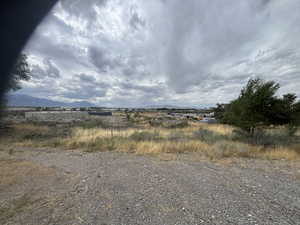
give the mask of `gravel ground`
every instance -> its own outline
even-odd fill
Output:
[[[205,224],[260,224],[264,225],[287,224],[300,224],[300,194],[299,163],[295,163],[291,167],[289,162],[279,161],[238,160],[228,165],[204,161],[194,162],[184,156],[180,160],[162,161],[157,158],[110,152],[100,153],[84,153],[76,151],[64,151],[26,150],[22,152],[18,152],[11,156],[6,153],[0,153],[1,159],[17,159],[31,162],[54,171],[46,178],[42,176],[32,178],[25,185],[15,184],[4,190],[1,190],[0,201],[2,205],[10,199],[31,189],[32,196],[41,200],[31,203],[35,206],[25,210],[19,210],[17,214],[7,218],[3,224],[102,224],[131,224],[176,224],[180,225]]]

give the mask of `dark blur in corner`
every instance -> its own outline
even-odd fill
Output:
[[[16,59],[22,50],[24,46],[37,26],[47,14],[57,1],[58,0],[2,0],[0,4],[0,27],[1,31],[0,34],[0,47],[1,51],[0,56],[0,112],[3,108],[4,98],[5,92],[9,79],[9,75],[12,68]],[[1,117],[1,111],[0,114]]]

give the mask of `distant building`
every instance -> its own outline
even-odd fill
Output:
[[[112,116],[113,115],[112,112],[88,112],[89,115],[94,116]]]
[[[64,111],[50,111],[46,112],[25,112],[25,118],[26,120],[35,121],[40,121],[59,122],[68,122],[73,121],[84,120],[88,119],[89,115],[88,112],[65,111]]]

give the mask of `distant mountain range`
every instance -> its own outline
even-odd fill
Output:
[[[97,106],[87,101],[78,101],[69,103],[57,101],[55,101],[43,98],[38,98],[27,95],[19,94],[12,94],[7,96],[7,101],[8,99],[7,105],[13,107],[66,107],[76,107],[74,108],[83,107],[97,107]],[[148,109],[153,108],[158,108],[179,109],[193,109],[191,108],[198,109],[209,108],[209,106],[204,106],[200,107],[194,106],[195,107],[189,106],[167,105],[162,104],[158,104],[156,105],[147,105],[136,107],[139,108],[144,108]],[[119,108],[123,108],[121,107],[116,107]]]
[[[43,98],[38,98],[26,95],[16,94],[12,95],[9,95],[7,98],[8,102],[7,103],[8,106],[23,107],[72,107],[95,107],[95,105],[87,101],[79,101],[68,103],[57,101],[55,101]]]

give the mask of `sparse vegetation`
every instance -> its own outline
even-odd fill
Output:
[[[39,124],[19,124],[11,126],[11,130],[3,140],[2,145],[19,146],[56,147],[64,149],[81,149],[87,152],[112,151],[128,152],[139,154],[153,154],[157,155],[167,153],[178,154],[192,152],[198,154],[202,157],[214,159],[233,157],[259,158],[266,159],[300,159],[300,149],[299,134],[294,130],[294,136],[289,136],[289,128],[280,126],[272,128],[258,130],[252,135],[240,129],[228,125],[216,124],[203,124],[190,122],[188,126],[181,128],[173,128],[173,129],[161,127],[127,128],[121,129],[105,128],[82,123],[75,124],[71,126],[67,125],[61,126],[47,126]]]
[[[207,129],[201,128],[200,129],[194,132],[194,137],[199,140],[209,144],[213,144],[221,140],[225,140],[227,137],[223,135],[217,134],[217,133]]]
[[[88,189],[86,183],[88,179],[79,176],[68,168],[65,177],[58,179],[57,174],[62,172],[55,167],[48,167],[56,158],[49,159],[53,156],[47,156],[48,152],[54,153],[54,148],[59,150],[55,157],[63,156],[59,164],[65,164],[69,166],[69,160],[73,160],[73,168],[80,167],[77,163],[82,162],[88,165],[95,156],[95,162],[108,155],[116,160],[115,155],[123,157],[123,154],[107,153],[103,154],[98,158],[102,152],[107,152],[111,151],[157,157],[152,161],[157,161],[160,168],[162,162],[184,159],[195,161],[210,161],[218,165],[231,165],[238,163],[261,162],[254,159],[273,160],[281,160],[276,163],[281,164],[284,158],[286,164],[295,165],[300,161],[300,150],[299,133],[296,129],[291,137],[289,127],[283,126],[262,128],[251,135],[243,130],[229,125],[219,124],[208,124],[196,122],[188,122],[187,126],[171,128],[163,126],[152,126],[142,120],[143,114],[140,112],[138,121],[131,127],[115,127],[104,126],[96,121],[88,121],[65,124],[45,123],[26,123],[10,124],[5,135],[0,137],[0,154],[5,157],[0,161],[0,191],[5,191],[10,189],[23,186],[22,195],[16,195],[3,203],[0,207],[0,219],[5,225],[26,214],[34,214],[36,208],[42,208],[42,212],[51,212],[56,208],[72,207],[72,203],[66,206],[62,203],[66,202],[66,195],[43,194],[53,188],[48,184],[56,183],[58,191],[62,181],[67,180],[72,185],[70,198],[73,202],[74,196],[81,192],[85,196],[92,188]],[[88,167],[83,171],[89,171],[90,177],[96,185],[103,182],[102,174],[97,172],[97,177],[102,179],[98,182],[94,181],[95,171],[101,171],[98,163],[92,167]],[[38,156],[37,163],[41,154],[47,161],[46,167],[27,159],[20,160],[22,154],[28,158],[27,149],[33,158]],[[61,219],[68,221],[73,218],[71,213],[63,217],[59,216],[48,220],[58,225]],[[141,158],[148,161],[146,157],[132,157]],[[45,180],[43,184],[39,184],[41,180]],[[25,189],[29,185],[34,188]],[[42,189],[36,188],[37,183]],[[110,163],[105,168],[110,166],[115,163]],[[203,168],[209,163],[205,162]]]
[[[172,129],[181,128],[187,127],[188,126],[188,122],[185,120],[174,120],[166,119],[160,118],[162,119],[155,119],[149,120],[149,123],[151,127],[160,127]]]
[[[157,141],[161,139],[159,132],[156,130],[153,131],[155,132],[143,131],[136,131],[132,134],[131,134],[129,138],[135,141]]]
[[[261,158],[266,159],[300,159],[300,137],[298,131],[298,126],[300,119],[300,103],[296,101],[296,96],[292,94],[287,94],[280,98],[275,95],[280,86],[273,81],[265,82],[260,79],[251,79],[241,93],[238,98],[227,105],[218,105],[215,112],[218,119],[226,124],[207,124],[188,120],[187,116],[173,117],[166,113],[158,112],[118,112],[118,117],[112,117],[101,120],[94,118],[88,120],[62,124],[37,122],[12,124],[7,127],[6,134],[1,137],[1,149],[6,149],[10,155],[14,154],[13,146],[56,147],[63,149],[81,149],[86,152],[109,151],[131,152],[138,154],[153,154],[170,153],[175,154],[192,152],[211,159],[234,157]]]

